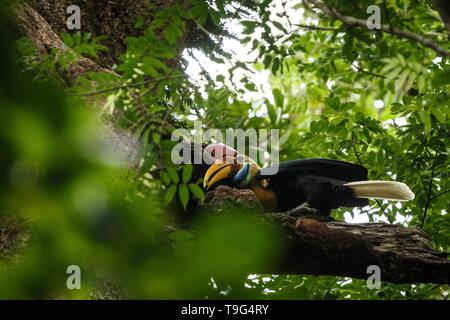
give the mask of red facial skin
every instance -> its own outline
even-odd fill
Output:
[[[235,149],[221,143],[215,143],[217,144],[212,144],[207,146],[204,150],[204,159],[211,159],[213,160],[209,163],[211,164],[216,160],[224,160],[228,157],[236,157],[238,153]]]

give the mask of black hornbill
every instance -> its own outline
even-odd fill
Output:
[[[368,198],[402,201],[412,200],[415,196],[406,184],[400,182],[390,181],[368,181],[368,170],[362,166],[342,161],[327,159],[304,159],[281,162],[276,174],[266,174],[274,171],[260,168],[254,160],[237,154],[233,156],[226,155],[223,159],[218,159],[209,168],[204,177],[204,189],[210,190],[218,185],[223,184],[238,188],[253,190],[262,203],[270,210],[292,212],[290,213],[305,212],[329,215],[332,209],[343,207],[362,207],[368,205]]]

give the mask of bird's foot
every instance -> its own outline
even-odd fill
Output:
[[[305,202],[299,206],[287,211],[286,210],[286,214],[290,216],[297,217],[308,215],[319,215],[320,213],[321,212],[317,209],[311,208],[307,202]]]
[[[286,215],[296,218],[308,218],[313,219],[319,221],[326,222],[335,221],[335,219],[334,218],[330,216],[330,212],[328,211],[322,211],[318,209],[312,208],[311,208],[307,202],[306,202],[301,205],[286,212]]]

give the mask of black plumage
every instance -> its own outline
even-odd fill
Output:
[[[306,203],[311,207],[319,210],[320,213],[328,215],[332,209],[340,207],[357,207],[368,205],[368,199],[356,198],[352,189],[343,184],[355,181],[364,181],[368,179],[368,173],[367,169],[359,165],[337,160],[323,159],[302,159],[283,162],[279,164],[278,172],[273,175],[267,173],[274,168],[262,169],[255,178],[259,180],[265,179],[269,182],[266,188],[274,192],[276,196],[279,210],[284,211],[292,209]]]

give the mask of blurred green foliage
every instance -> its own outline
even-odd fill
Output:
[[[285,1],[250,1],[241,7],[234,1],[216,1],[192,0],[190,12],[175,4],[159,11],[149,26],[142,26],[143,35],[126,39],[128,47],[114,73],[105,72],[85,74],[68,87],[61,87],[61,76],[82,54],[94,58],[104,49],[99,38],[78,33],[61,37],[71,50],[54,50],[47,56],[37,53],[26,39],[18,39],[8,23],[2,23],[0,61],[0,214],[13,214],[30,223],[29,239],[20,256],[13,261],[0,259],[0,298],[80,298],[99,297],[98,277],[111,279],[125,298],[241,298],[308,299],[434,299],[448,296],[449,286],[383,284],[380,290],[367,290],[365,281],[331,277],[268,275],[257,273],[276,261],[279,243],[275,230],[263,224],[248,209],[232,208],[229,215],[194,222],[190,231],[164,231],[173,217],[186,215],[189,202],[204,197],[191,165],[175,166],[169,158],[174,143],[169,138],[175,128],[193,128],[193,120],[201,119],[205,128],[281,129],[281,160],[308,157],[327,157],[362,163],[369,170],[371,179],[393,179],[407,183],[416,195],[416,200],[400,205],[376,202],[360,211],[337,210],[333,216],[343,220],[345,214],[364,216],[371,221],[380,219],[409,226],[422,226],[439,250],[450,251],[449,188],[450,111],[449,98],[449,65],[447,60],[413,42],[359,28],[349,28],[298,3],[289,6]],[[221,44],[230,19],[240,20],[242,33],[235,36],[256,56],[255,61],[238,61],[215,78],[204,69],[202,85],[185,75],[180,43],[189,24],[197,23],[214,33],[207,43],[195,43],[213,62],[226,66],[232,56]],[[442,23],[430,4],[416,1],[374,1],[385,9],[395,26],[420,33],[424,30],[435,33],[434,41],[445,39]],[[137,163],[131,163],[107,136],[111,133],[105,122],[129,132],[140,144]],[[271,91],[257,99],[244,99],[245,94],[260,90],[250,77],[238,75],[242,72],[270,72]],[[370,1],[351,2],[326,1],[346,14],[363,18]],[[82,290],[68,290],[66,268],[74,264],[82,268]],[[305,24],[318,20],[316,30],[296,25],[298,14]],[[103,117],[89,105],[104,106]],[[173,59],[182,61],[173,68]],[[249,270],[254,270],[255,274],[247,278]]]

